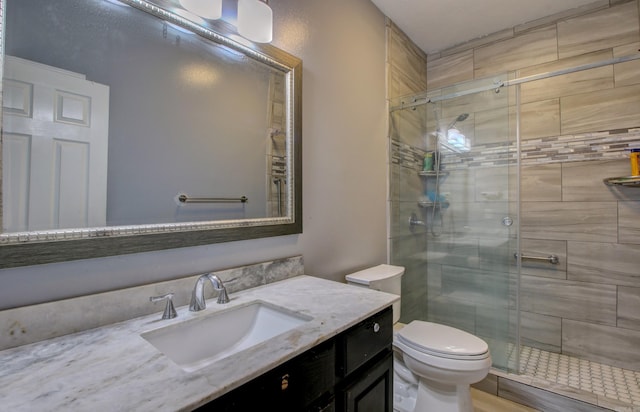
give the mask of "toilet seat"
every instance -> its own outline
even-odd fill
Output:
[[[428,322],[414,320],[397,332],[396,339],[401,343],[416,351],[436,357],[459,360],[477,360],[486,359],[489,355],[489,349],[487,344],[481,339],[464,331],[444,325]]]

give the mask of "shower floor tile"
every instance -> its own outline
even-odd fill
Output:
[[[640,372],[628,370],[570,356],[541,350],[529,347],[522,346],[520,356],[520,373],[526,376],[565,386],[571,388],[591,393],[640,408]]]

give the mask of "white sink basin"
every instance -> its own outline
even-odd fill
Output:
[[[284,308],[258,301],[219,312],[194,318],[180,323],[140,334],[145,339],[186,371],[194,371],[230,355],[235,354],[295,328],[313,319],[301,314],[295,313]]]

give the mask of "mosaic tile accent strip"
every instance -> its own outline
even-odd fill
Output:
[[[524,375],[576,389],[589,392],[635,406],[640,408],[640,372],[628,370],[566,355],[544,351],[534,348],[522,346],[520,356],[520,372]]]
[[[412,169],[422,170],[424,155],[426,151],[392,139],[391,142],[390,159],[391,163]]]
[[[635,128],[582,134],[576,135],[565,135],[527,140],[521,143],[522,165],[529,165],[597,160],[624,159],[628,157],[628,150],[640,147],[640,128]],[[492,167],[517,163],[515,142],[508,142],[474,146],[471,151],[463,153],[454,153],[445,149],[442,160],[443,168],[451,170],[473,167]],[[422,166],[422,161],[425,151],[396,141],[391,140],[391,163],[420,170]]]

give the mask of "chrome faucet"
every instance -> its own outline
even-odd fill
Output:
[[[229,298],[226,289],[221,279],[216,275],[210,273],[204,274],[199,277],[193,290],[189,310],[192,311],[199,311],[206,308],[206,304],[204,294],[204,284],[207,279],[213,284],[214,289],[218,291],[218,296],[217,303],[220,304],[229,303]]]

